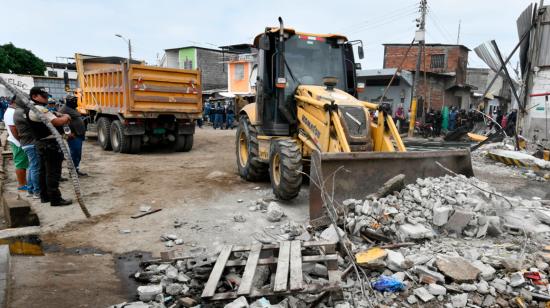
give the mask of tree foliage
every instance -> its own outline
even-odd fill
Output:
[[[15,47],[12,43],[9,43],[4,45],[0,45],[0,73],[9,73],[29,75],[43,75],[46,69],[44,61],[36,56],[29,50]]]

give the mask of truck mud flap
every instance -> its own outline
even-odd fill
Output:
[[[363,152],[341,153],[326,153],[314,152],[312,156],[309,187],[310,195],[310,224],[315,227],[329,224],[323,206],[323,194],[326,200],[334,200],[333,204],[338,205],[347,199],[364,199],[368,195],[376,192],[386,181],[399,174],[405,174],[405,184],[414,183],[417,178],[436,177],[443,176],[450,173],[436,164],[437,162],[456,173],[470,177],[474,175],[471,161],[470,152],[467,148],[459,150],[408,152]],[[318,186],[323,186],[323,191]]]

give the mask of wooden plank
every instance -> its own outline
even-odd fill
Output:
[[[231,254],[232,250],[232,245],[225,245],[222,249],[214,266],[212,270],[209,278],[202,293],[201,297],[212,297],[215,293],[217,285],[223,273],[226,264]]]
[[[239,296],[246,295],[250,294],[254,277],[262,246],[261,242],[253,245],[247,260],[243,275],[241,281],[241,285],[240,285],[237,293]]]
[[[288,276],[289,269],[290,245],[290,241],[283,241],[280,246],[279,251],[275,281],[274,288],[274,292],[282,292],[287,290]]]
[[[301,249],[301,244],[299,240],[295,240],[291,242],[290,255],[290,291],[294,291],[303,289],[302,262]]]
[[[332,261],[337,261],[337,255],[324,255],[306,256],[302,256],[302,263],[312,263]],[[268,258],[260,258],[257,265],[268,265],[277,264],[279,258]],[[246,261],[242,260],[231,260],[227,262],[226,267],[237,267],[246,265]]]
[[[0,230],[0,239],[6,239],[14,237],[33,235],[40,234],[41,231],[39,226],[32,226],[30,227],[12,228]]]
[[[306,248],[324,246],[330,245],[334,245],[338,242],[328,241],[311,241],[307,242],[302,242],[302,247]],[[251,250],[252,245],[235,245],[233,251],[236,252],[240,252],[247,251]],[[278,244],[265,244],[262,246],[262,250],[278,249],[280,245]]]
[[[323,284],[312,284],[308,285],[302,290],[297,293],[306,294],[321,293],[325,291],[336,291],[341,290],[341,286],[336,284],[328,283]],[[272,296],[274,295],[273,291],[265,289],[253,289],[250,294],[249,298],[255,298]],[[238,297],[236,292],[227,292],[223,293],[218,293],[213,296],[210,300],[221,300],[234,299]],[[290,295],[298,292],[294,291],[287,290],[276,294],[277,296]]]

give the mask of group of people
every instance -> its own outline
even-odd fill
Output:
[[[84,121],[77,109],[77,97],[72,95],[67,96],[63,107],[58,111],[49,104],[50,96],[45,87],[32,87],[29,94],[31,102],[36,108],[39,114],[32,110],[20,99],[14,95],[10,100],[3,117],[8,134],[8,139],[13,155],[19,191],[27,191],[28,196],[38,199],[43,203],[48,203],[52,206],[63,206],[72,204],[72,200],[63,198],[59,188],[62,171],[63,153],[57,141],[47,125],[42,122],[42,118],[55,127],[61,135],[65,135],[70,151],[70,155],[78,174],[82,176],[87,175],[79,170],[82,151],[82,146],[85,138],[86,126]]]
[[[234,129],[235,113],[232,103],[228,102],[221,102],[207,101],[204,105],[204,110],[203,114],[204,116],[204,121],[212,123],[214,129],[220,128],[221,129]]]

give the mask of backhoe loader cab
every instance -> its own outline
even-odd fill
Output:
[[[356,95],[355,66],[352,46],[343,35],[319,35],[304,33],[298,33],[290,29],[285,29],[283,33],[276,28],[269,28],[255,39],[255,45],[259,47],[258,62],[257,99],[257,123],[263,134],[271,136],[288,136],[296,132],[297,127],[295,95],[298,85],[311,85],[324,86],[324,77],[333,77],[336,81],[335,87],[352,95]]]
[[[310,219],[322,216],[323,189],[318,189],[321,183],[330,183],[336,201],[346,198],[362,199],[367,193],[376,191],[385,181],[399,173],[406,174],[406,182],[414,182],[416,177],[441,175],[445,173],[433,162],[438,160],[458,174],[473,175],[468,151],[457,152],[407,153],[392,119],[391,109],[384,104],[380,105],[358,100],[356,96],[356,84],[355,65],[352,44],[359,41],[350,42],[342,35],[301,33],[284,27],[280,18],[280,27],[268,28],[254,40],[254,44],[259,50],[255,102],[244,106],[239,113],[239,124],[236,134],[236,155],[239,174],[244,180],[255,181],[270,178],[275,197],[286,200],[296,197],[300,191],[304,167],[311,167],[310,198]],[[344,175],[336,174],[342,168],[349,173]],[[327,181],[326,177],[339,178],[333,182]],[[372,118],[370,112],[378,112],[377,118]],[[362,57],[362,45],[357,52]],[[376,153],[372,152],[400,152],[396,153]]]

